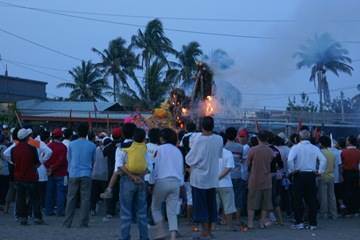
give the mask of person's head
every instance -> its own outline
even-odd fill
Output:
[[[347,137],[346,142],[346,146],[356,146],[357,144],[357,140],[355,136],[351,135]]]
[[[183,139],[184,135],[185,137],[186,131],[184,130],[180,130],[178,133],[178,138],[179,140]]]
[[[27,142],[30,137],[31,137],[32,131],[31,129],[21,128],[17,133],[17,137],[20,142]]]
[[[96,142],[96,135],[94,131],[89,131],[87,135],[89,141]]]
[[[20,129],[21,128],[17,127],[13,129],[12,133],[11,137],[12,135],[12,141],[16,141],[19,140],[17,136],[18,132]]]
[[[55,128],[52,132],[52,138],[55,140],[61,140],[61,139],[63,135],[63,133],[61,129],[59,128]]]
[[[168,128],[164,128],[166,129],[162,129],[160,133],[161,138],[161,142],[164,144],[171,144],[176,146],[177,142],[177,136],[176,132],[172,129]]]
[[[73,130],[71,128],[67,128],[65,129],[64,129],[63,133],[64,139],[70,140],[72,138],[73,134]]]
[[[42,129],[42,131],[40,133],[40,137],[41,141],[46,142],[48,142],[50,139],[50,132],[48,130],[44,129]]]
[[[142,143],[145,142],[146,134],[146,132],[141,128],[135,128],[133,134],[133,140],[138,143]]]
[[[281,146],[285,145],[285,140],[279,136],[277,135],[275,135],[274,138],[273,144],[277,146]]]
[[[272,145],[275,145],[275,136],[277,136],[273,133],[269,131],[267,131],[268,137],[268,138],[267,142]]]
[[[214,119],[212,117],[208,116],[206,117],[204,117],[201,122],[202,130],[205,132],[212,132],[214,128]]]
[[[131,139],[133,138],[135,129],[137,128],[135,124],[133,123],[125,123],[122,127],[122,131],[125,139]]]
[[[243,145],[248,143],[248,138],[249,134],[247,130],[248,129],[243,128],[245,129],[240,129],[238,133],[238,138],[240,143],[243,144]]]
[[[227,140],[231,141],[235,141],[237,135],[237,131],[234,127],[230,127],[225,130],[225,135],[227,139]]]
[[[222,132],[221,131],[219,135],[222,137],[223,141],[223,145],[225,146],[225,143],[226,145],[228,139],[227,138],[226,133]]]
[[[80,138],[86,138],[89,132],[89,128],[88,124],[83,123],[81,124],[80,124],[77,130],[77,133]]]
[[[300,139],[300,138],[299,134],[295,133],[294,133],[290,135],[290,141],[292,145],[294,145],[298,143],[299,143]]]
[[[259,144],[258,140],[256,136],[252,136],[251,138],[250,136],[250,141],[249,142],[251,147],[257,146]]]
[[[302,130],[299,132],[299,137],[301,141],[306,140],[310,140],[311,136],[310,131],[306,129]]]
[[[186,131],[189,132],[196,132],[196,127],[195,123],[194,123],[190,121],[190,123],[189,121],[186,125]]]
[[[257,136],[259,143],[267,143],[269,138],[269,132],[264,130],[262,130],[258,132]]]
[[[148,134],[149,142],[155,144],[160,144],[160,129],[158,128],[153,128],[149,130]]]
[[[344,138],[339,138],[337,142],[337,148],[341,149],[345,149],[346,147],[346,139]]]
[[[115,141],[120,139],[122,136],[122,131],[120,127],[116,127],[112,129],[112,137]]]
[[[320,137],[319,140],[319,141],[321,148],[330,148],[331,146],[331,140],[329,136],[326,136],[324,135]]]

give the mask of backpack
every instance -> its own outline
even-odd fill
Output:
[[[143,143],[133,142],[130,147],[126,148],[122,148],[122,150],[127,156],[126,166],[127,170],[131,173],[138,174],[142,174],[146,172],[147,166],[146,156],[147,150],[145,143]]]

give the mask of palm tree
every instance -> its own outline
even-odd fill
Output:
[[[357,94],[351,98],[351,101],[355,109],[359,110],[360,108],[360,93]],[[357,90],[360,91],[360,84],[357,85]]]
[[[107,91],[111,89],[107,82],[103,77],[101,73],[96,67],[96,66],[89,61],[82,61],[80,66],[78,66],[69,71],[69,73],[72,77],[74,82],[67,82],[61,83],[56,86],[59,88],[70,88],[71,90],[70,94],[69,99],[75,101],[95,101],[99,100],[104,101],[108,101],[103,95],[111,95],[111,93]]]
[[[326,72],[329,71],[333,73],[338,77],[340,72],[346,73],[351,75],[353,68],[348,64],[351,64],[351,58],[348,57],[348,51],[342,47],[340,43],[336,41],[327,33],[324,33],[320,35],[316,35],[313,39],[308,40],[307,44],[300,46],[300,50],[293,55],[300,58],[300,60],[297,64],[297,68],[307,67],[311,69],[310,81],[314,81],[315,87],[317,83],[317,89],[319,96],[319,100],[320,112],[324,111],[323,110],[323,103],[330,103],[331,99],[330,96],[329,85],[326,76]]]
[[[132,78],[135,76],[134,71],[138,66],[138,60],[136,56],[133,52],[130,47],[125,47],[126,41],[120,37],[110,41],[108,48],[101,51],[95,48],[91,49],[101,57],[101,62],[96,64],[97,67],[99,67],[106,77],[111,75],[113,79],[113,90],[114,102],[118,101],[119,95],[121,90],[121,86],[129,86],[127,79],[128,76]]]
[[[131,46],[137,48],[141,50],[142,67],[148,68],[150,65],[152,60],[156,59],[164,63],[170,68],[171,62],[167,58],[166,54],[170,53],[171,54],[177,54],[176,50],[173,49],[171,40],[165,36],[163,26],[160,20],[154,19],[148,23],[146,27],[144,32],[140,29],[138,30],[138,34],[132,37]]]
[[[140,107],[146,109],[152,109],[158,106],[163,102],[175,79],[178,74],[177,70],[173,69],[167,69],[167,65],[159,59],[155,59],[145,71],[144,77],[142,81],[135,81],[138,82],[134,85],[136,90],[132,89],[131,87],[123,89],[125,90],[120,94],[120,99],[123,104],[127,106],[135,106]]]
[[[181,65],[180,76],[183,82],[182,82],[184,86],[189,86],[192,82],[192,77],[195,72],[196,72],[197,68],[196,62],[198,59],[203,53],[198,42],[193,41],[188,44],[189,45],[184,45],[183,44],[182,49],[179,53],[178,51],[177,57]]]

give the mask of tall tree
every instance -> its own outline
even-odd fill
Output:
[[[164,32],[163,25],[159,19],[154,19],[147,24],[145,29],[143,32],[140,28],[138,31],[138,34],[132,37],[131,46],[140,49],[141,53],[141,61],[142,67],[147,69],[150,65],[152,61],[156,60],[166,64],[170,68],[172,63],[167,59],[167,54],[177,54],[176,50],[173,48],[171,40],[167,38]]]
[[[181,69],[180,72],[180,77],[184,86],[188,86],[193,83],[192,78],[197,69],[196,62],[198,59],[203,53],[198,42],[192,41],[194,42],[191,42],[187,45],[183,45],[181,50],[182,51],[178,52],[177,57],[179,61]]]
[[[351,62],[351,58],[347,56],[349,52],[341,46],[340,42],[335,41],[327,32],[320,35],[315,35],[314,39],[309,39],[306,45],[301,45],[299,51],[293,56],[300,58],[300,60],[297,64],[298,69],[305,67],[311,68],[310,81],[314,82],[314,83],[319,95],[319,101],[320,111],[323,111],[324,102],[327,103],[331,102],[328,80],[327,82],[326,72],[329,71],[333,73],[337,76],[342,72],[351,75],[353,68],[350,66]]]
[[[110,41],[108,48],[101,51],[95,48],[91,49],[101,57],[101,62],[96,64],[97,67],[99,67],[106,77],[110,75],[113,79],[113,90],[114,102],[117,102],[120,94],[121,88],[123,86],[128,89],[129,85],[127,78],[128,76],[134,78],[135,74],[134,71],[138,66],[138,60],[135,54],[131,49],[131,48],[126,46],[126,41],[120,37]]]
[[[69,98],[70,100],[79,101],[97,101],[99,100],[104,101],[108,101],[104,96],[112,94],[107,90],[111,90],[111,88],[108,84],[102,73],[96,68],[96,66],[89,61],[82,61],[80,66],[78,66],[69,71],[69,74],[73,77],[73,82],[67,82],[61,83],[56,86],[59,88],[70,88],[71,90]]]

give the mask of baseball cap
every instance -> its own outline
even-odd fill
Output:
[[[63,135],[63,133],[61,129],[59,128],[55,128],[52,132],[52,136],[55,137],[62,137]]]
[[[122,134],[121,128],[117,127],[115,128],[113,128],[112,131],[112,137],[115,138],[120,138]]]
[[[239,137],[248,137],[249,134],[248,133],[247,129],[241,129],[238,134]]]
[[[17,136],[19,140],[22,140],[26,138],[32,134],[32,129],[28,129],[22,128],[18,131]]]

